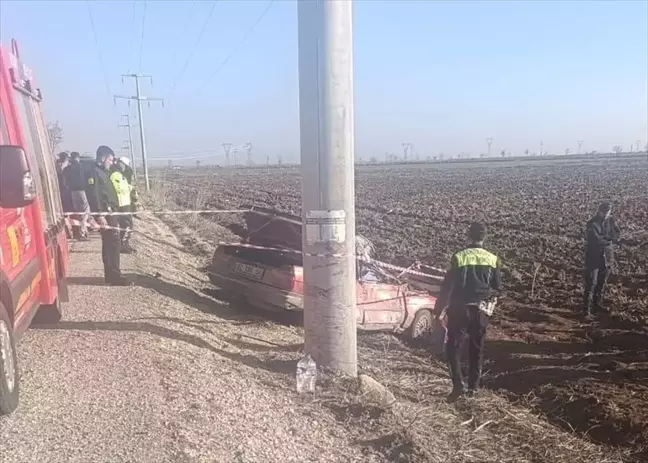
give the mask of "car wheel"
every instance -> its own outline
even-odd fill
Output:
[[[12,412],[17,408],[19,395],[19,380],[16,349],[15,339],[11,321],[4,306],[0,302],[0,415],[6,415]]]
[[[427,309],[422,309],[416,312],[411,328],[411,338],[414,340],[418,340],[430,335],[432,331],[434,323],[434,318],[431,311]]]

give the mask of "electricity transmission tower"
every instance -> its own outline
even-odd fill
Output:
[[[247,142],[243,147],[244,151],[245,149],[247,153],[247,164],[248,166],[252,166],[253,165],[252,154],[252,144],[251,142]]]
[[[162,98],[148,97],[141,94],[140,87],[140,78],[149,78],[152,86],[152,76],[136,73],[122,75],[122,79],[126,77],[135,79],[135,85],[136,95],[132,96],[114,95],[115,103],[117,99],[121,99],[132,100],[136,100],[138,112],[141,150],[145,184],[146,191],[150,191],[150,186],[147,159],[144,122],[142,107],[142,102],[144,101],[148,102],[149,106],[151,101],[160,101],[164,106],[164,101]]]
[[[118,124],[118,127],[127,128],[128,132],[128,147],[129,155],[131,162],[132,166],[131,167],[133,171],[133,176],[136,180],[137,176],[134,148],[132,140],[132,132],[130,118],[129,114],[123,114],[121,117],[126,120],[126,124]]]
[[[544,143],[541,139],[540,144],[540,154],[541,156],[544,155]]]
[[[493,140],[493,138],[488,138],[486,139],[487,143],[487,156],[490,157],[491,155],[491,147]]]
[[[225,154],[226,160],[226,164],[228,168],[230,165],[230,156],[232,148],[232,144],[230,143],[223,143],[222,146]]]
[[[577,141],[578,147],[578,155],[582,154],[581,153],[581,149],[584,142],[584,140],[579,140]]]
[[[405,143],[402,143],[404,155],[404,160],[406,163],[408,159],[408,155],[410,155],[413,146],[412,143],[408,143],[404,142]]]

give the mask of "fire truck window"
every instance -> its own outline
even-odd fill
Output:
[[[35,176],[38,192],[43,201],[41,209],[42,218],[48,227],[54,223],[54,219],[51,204],[51,195],[46,175],[46,173],[43,168],[43,155],[40,143],[33,138],[35,133],[37,138],[38,132],[34,122],[30,104],[32,99],[27,95],[20,93],[17,99],[17,106],[21,121],[25,144],[25,149],[30,159],[30,165],[32,168],[37,167],[39,175]]]
[[[40,103],[30,98],[30,101],[34,117],[38,130],[38,137],[43,155],[42,159],[45,172],[48,180],[48,184],[51,195],[51,200],[52,212],[54,216],[54,221],[63,216],[60,190],[57,179],[57,173],[53,155],[49,143],[49,138],[41,109]]]

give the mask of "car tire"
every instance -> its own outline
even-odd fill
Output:
[[[429,336],[432,332],[434,325],[434,317],[432,313],[429,309],[421,309],[416,312],[413,322],[410,328],[410,336],[412,340],[420,340],[424,339]]]
[[[16,345],[12,324],[7,311],[2,303],[0,303],[0,415],[7,415],[14,411],[18,406],[19,394],[19,379],[17,358]]]

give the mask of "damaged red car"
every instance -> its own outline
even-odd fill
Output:
[[[274,311],[303,311],[303,278],[301,218],[256,206],[244,214],[246,229],[244,233],[246,242],[240,245],[223,245],[216,248],[209,270],[210,281],[230,300],[237,300],[258,308]],[[408,280],[407,275],[392,274],[373,264],[357,260],[357,325],[359,330],[380,330],[406,334],[413,339],[422,338],[432,331],[434,324],[433,310],[436,300],[434,295],[438,290],[438,281],[422,279],[418,276],[416,281]],[[362,236],[357,236],[356,253],[366,256],[373,254],[373,245]]]

